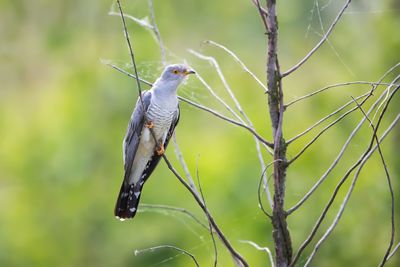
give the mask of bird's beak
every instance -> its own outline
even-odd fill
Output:
[[[195,71],[194,71],[190,69],[186,69],[184,72],[184,74],[185,76],[191,74],[195,74]]]

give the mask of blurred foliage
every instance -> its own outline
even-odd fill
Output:
[[[194,254],[203,266],[211,266],[213,261],[213,246],[208,232],[184,215],[174,212],[143,209],[134,220],[121,223],[113,217],[112,212],[123,175],[121,144],[137,95],[134,81],[102,64],[100,60],[109,60],[129,70],[129,58],[119,17],[106,15],[115,7],[111,1],[0,0],[0,266],[191,266],[190,259],[172,250],[160,250],[135,256],[134,250],[166,244],[175,245]],[[268,265],[267,255],[240,241],[250,240],[273,249],[270,224],[258,207],[256,191],[261,172],[252,138],[246,131],[228,124],[183,103],[181,120],[177,132],[178,141],[193,175],[198,165],[202,187],[208,206],[226,235],[252,266]],[[168,51],[168,61],[173,62],[189,61],[215,90],[227,99],[222,84],[209,64],[192,56],[186,49],[193,48],[217,59],[233,89],[260,133],[271,138],[266,97],[256,83],[228,56],[219,50],[202,44],[203,40],[211,39],[229,47],[264,81],[265,74],[266,41],[261,21],[251,1],[202,1],[154,0],[156,19]],[[397,0],[373,1],[353,1],[327,43],[299,70],[284,81],[285,100],[290,100],[332,83],[358,80],[377,81],[384,72],[400,60],[400,6]],[[375,156],[366,166],[340,223],[316,256],[313,266],[377,266],[388,246],[390,227],[390,202],[387,184],[379,157]],[[296,1],[278,0],[279,34],[279,55],[282,69],[286,70],[304,56],[319,40],[322,32],[314,0]],[[325,171],[362,115],[358,112],[351,115],[325,134],[308,153],[289,169],[287,181],[287,208],[296,203]],[[371,131],[366,125],[356,137],[339,166],[309,201],[289,218],[294,250],[304,240],[331,194],[333,188],[348,167],[358,158],[369,142]],[[370,86],[352,86],[333,90],[293,106],[286,112],[284,131],[286,138],[292,137],[343,103],[368,90]],[[162,162],[145,187],[141,203],[165,204],[186,208],[204,221],[204,216],[186,191]],[[132,35],[139,68],[143,78],[153,81],[161,72],[160,50],[149,32],[130,21],[128,26]],[[396,225],[399,229],[399,126],[388,137],[382,146],[392,175],[396,198]],[[225,113],[198,81],[193,78],[180,89],[180,94]],[[322,26],[326,30],[344,1],[320,0]],[[149,16],[147,0],[123,1],[126,12],[140,18]],[[289,146],[288,157],[294,156],[317,131],[313,132]],[[322,229],[329,226],[349,185],[347,181]],[[218,243],[219,266],[232,266],[232,261],[223,247]],[[384,122],[383,129],[394,119],[400,103],[397,95]],[[387,266],[400,266],[400,258],[398,253]],[[171,146],[167,153],[180,171]],[[398,74],[399,70],[384,81],[389,82]],[[266,162],[271,158],[265,153]]]

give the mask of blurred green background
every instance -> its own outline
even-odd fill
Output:
[[[172,250],[165,249],[134,255],[134,250],[167,244],[186,249],[197,257],[202,266],[213,266],[213,246],[208,232],[182,213],[143,209],[134,220],[121,222],[114,218],[113,209],[123,176],[121,143],[138,93],[134,80],[106,66],[103,61],[111,62],[131,72],[129,57],[119,17],[107,15],[115,7],[112,1],[0,0],[0,266],[192,266],[190,259]],[[253,266],[269,266],[268,255],[239,240],[251,240],[272,250],[271,225],[258,207],[257,190],[261,170],[257,157],[253,138],[244,130],[221,121],[182,102],[180,123],[176,132],[178,141],[193,176],[198,165],[201,183],[208,206],[217,221],[232,243]],[[198,59],[186,51],[191,48],[217,59],[228,81],[259,133],[271,139],[267,100],[261,89],[229,56],[215,48],[204,45],[201,41],[209,39],[222,43],[235,52],[261,80],[265,81],[266,42],[261,20],[250,0],[234,1],[200,1],[154,0],[156,19],[164,42],[168,49],[168,62],[189,62],[219,94],[231,104],[221,82],[209,63]],[[400,61],[400,3],[396,0],[359,0],[352,3],[326,44],[299,70],[284,81],[285,101],[290,100],[332,83],[361,80],[376,81],[392,66]],[[362,172],[356,188],[340,223],[315,257],[313,266],[376,266],[383,256],[388,244],[390,231],[390,201],[386,179],[379,158],[376,154]],[[281,67],[285,71],[304,56],[319,41],[322,30],[315,3],[317,2],[325,31],[344,1],[295,1],[283,0],[278,3],[279,28],[279,52]],[[356,111],[327,133],[300,159],[288,171],[286,208],[294,205],[327,169],[362,115]],[[337,182],[365,149],[370,139],[371,130],[365,125],[350,146],[340,164],[312,198],[288,219],[295,251],[309,233]],[[290,107],[285,114],[284,134],[288,140],[350,99],[369,90],[370,86],[351,86],[330,91]],[[162,162],[146,184],[141,203],[169,205],[186,208],[205,222],[203,214],[188,193]],[[159,48],[149,32],[128,20],[141,76],[152,81],[161,73],[162,66]],[[382,144],[397,195],[396,225],[399,229],[399,126]],[[196,78],[192,77],[180,90],[181,95],[229,115],[210,95]],[[123,1],[126,12],[139,18],[149,16],[147,0]],[[316,130],[289,146],[288,157],[294,156],[319,130]],[[329,226],[350,183],[346,182],[323,226],[323,231]],[[398,113],[399,100],[397,95],[383,123],[384,130]],[[232,260],[218,241],[219,266],[233,266]],[[183,174],[171,145],[166,153]],[[400,266],[400,257],[398,252],[386,266]],[[389,82],[400,73],[398,69],[384,81]],[[310,252],[311,246],[300,261],[300,266]],[[270,162],[272,158],[265,153],[265,161]],[[396,243],[400,240],[397,230]]]

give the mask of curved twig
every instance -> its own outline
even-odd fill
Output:
[[[345,4],[339,12],[337,16],[332,23],[323,37],[315,47],[299,62],[287,71],[283,73],[282,72],[282,77],[286,77],[287,76],[296,70],[308,60],[320,47],[327,39],[342,16],[344,12],[350,4],[351,0],[346,0]]]
[[[311,232],[304,242],[301,245],[293,260],[289,266],[294,266],[298,260],[300,256],[304,250],[313,239],[317,231],[321,225],[327,213],[334,201],[341,187],[347,179],[352,172],[361,164],[362,164],[364,160],[368,155],[373,148],[374,136],[370,142],[368,147],[361,157],[359,158],[357,162],[352,165],[345,174],[336,187],[332,195],[319,218],[318,219]],[[373,105],[369,110],[367,114],[368,116],[376,106],[378,102],[382,97],[382,95]],[[381,121],[383,117],[384,112],[382,112],[376,127],[375,132],[379,127]],[[334,227],[327,230],[327,236],[332,231]],[[361,121],[357,127],[359,127],[365,120],[365,116]],[[384,110],[385,112],[390,101],[388,101],[385,106]],[[392,97],[398,88],[391,94]]]
[[[149,252],[153,252],[157,250],[166,248],[175,250],[180,252],[185,255],[186,255],[191,258],[196,266],[198,267],[200,266],[194,255],[185,250],[175,246],[171,245],[159,245],[161,246],[157,246],[153,247],[134,251],[135,256],[136,256],[143,253]]]
[[[146,204],[144,203],[140,205],[139,211],[144,208],[165,210],[169,210],[182,213],[193,219],[194,221],[204,228],[208,230],[210,229],[202,222],[192,213],[185,209],[180,207],[176,207],[167,205],[155,204]]]

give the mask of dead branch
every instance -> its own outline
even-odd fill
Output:
[[[301,254],[314,237],[317,231],[321,225],[326,215],[334,201],[341,187],[347,179],[352,172],[368,157],[368,155],[373,148],[373,144],[375,139],[373,135],[368,147],[361,157],[360,157],[356,163],[351,166],[342,178],[336,187],[332,195],[319,218],[318,219],[310,234],[302,244],[299,249],[290,265],[290,266],[294,266],[298,260]],[[382,111],[381,115],[375,129],[374,133],[376,134],[377,129],[378,129],[386,110],[390,102],[389,100],[385,105],[384,111]],[[371,113],[378,103],[379,98],[370,109],[367,114],[367,115]],[[395,94],[399,87],[397,87],[396,90],[391,93],[391,97]],[[362,123],[367,119],[364,117],[360,123]],[[332,231],[334,227],[332,229],[328,234],[329,228],[327,232],[327,236]],[[337,222],[340,219],[339,215]]]
[[[327,39],[328,37],[331,33],[342,16],[344,12],[350,4],[351,0],[346,0],[345,4],[339,12],[337,16],[332,23],[323,37],[315,47],[299,62],[287,71],[282,74],[282,78],[287,76],[296,70],[308,60],[321,46]]]
[[[196,266],[198,267],[200,266],[194,255],[185,250],[175,246],[169,245],[159,245],[161,246],[157,246],[153,247],[134,251],[135,256],[136,256],[143,253],[149,252],[153,252],[157,250],[166,248],[175,250],[182,253],[182,254],[186,255],[191,258]]]

